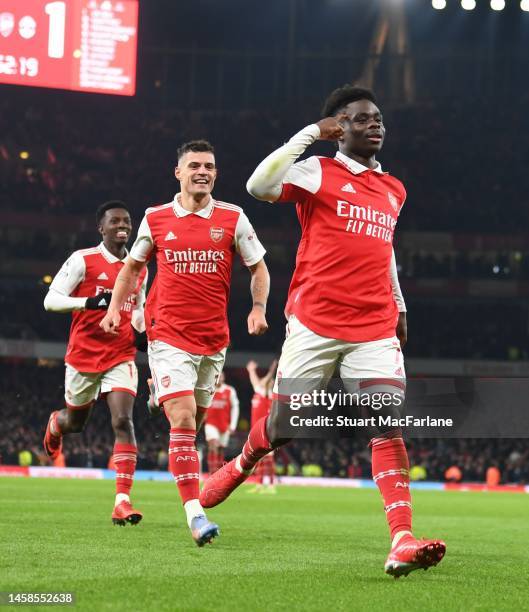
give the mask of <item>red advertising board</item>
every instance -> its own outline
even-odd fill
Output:
[[[135,94],[136,80],[137,29],[138,19],[138,0],[0,0],[0,83],[4,83],[131,96]]]

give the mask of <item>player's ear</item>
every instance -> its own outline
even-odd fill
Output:
[[[180,180],[180,169],[178,165],[175,168],[175,169],[174,173],[177,180]]]

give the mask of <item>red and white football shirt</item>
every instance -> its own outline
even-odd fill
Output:
[[[147,209],[138,231],[138,237],[131,250],[130,256],[138,261],[146,261],[155,253],[157,265],[157,274],[147,299],[145,317],[149,341],[161,340],[177,348],[195,354],[212,355],[229,345],[229,331],[227,317],[227,310],[234,253],[238,252],[246,266],[254,265],[264,257],[265,250],[259,241],[248,219],[240,207],[211,199],[206,207],[195,213],[186,210],[178,203],[178,193],[173,202]]]
[[[393,296],[390,275],[393,234],[406,194],[403,184],[397,179],[382,171],[379,166],[372,171],[339,152],[334,158],[312,157],[293,165],[283,181],[283,189],[278,201],[296,201],[297,214],[301,225],[302,235],[297,254],[296,266],[290,286],[286,310],[287,314],[293,314],[306,326],[319,335],[351,342],[364,342],[393,337],[399,313]]]
[[[221,434],[224,433],[230,429],[235,430],[237,425],[239,414],[239,402],[236,390],[232,386],[223,384],[219,387],[214,394],[212,402],[208,409],[207,413],[206,424],[216,427]]]
[[[251,427],[253,428],[256,423],[261,419],[268,416],[270,412],[272,404],[272,398],[262,393],[255,392],[252,398],[251,405]]]
[[[136,354],[132,324],[133,312],[143,313],[148,269],[144,269],[133,292],[129,295],[121,310],[122,322],[119,335],[111,338],[98,326],[105,313],[101,310],[85,310],[73,312],[68,345],[64,361],[80,372],[103,372],[122,362],[134,360]],[[65,296],[80,297],[90,297],[113,289],[116,278],[125,262],[115,257],[102,243],[96,247],[74,252],[63,265],[51,284],[49,288]]]

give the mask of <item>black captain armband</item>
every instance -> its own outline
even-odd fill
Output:
[[[112,293],[110,292],[104,292],[95,296],[89,297],[86,299],[85,308],[87,310],[107,310],[110,304]]]

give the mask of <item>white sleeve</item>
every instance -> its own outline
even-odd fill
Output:
[[[236,430],[239,417],[240,408],[239,407],[239,400],[235,388],[230,386],[230,398],[231,410],[230,425],[230,429],[234,431]]]
[[[143,333],[146,328],[145,323],[144,312],[144,308],[146,297],[146,290],[148,278],[148,271],[147,269],[145,277],[140,290],[137,297],[137,301],[135,307],[132,312],[131,324],[139,333]]]
[[[390,267],[390,275],[393,294],[394,299],[397,305],[399,312],[406,312],[406,307],[404,299],[401,290],[399,281],[395,253],[392,249],[392,255]]]
[[[70,312],[76,310],[84,310],[87,297],[71,297],[70,295],[75,289],[85,278],[86,266],[84,258],[78,252],[74,252],[65,262],[53,280],[44,301],[44,306],[45,310],[53,312]]]
[[[129,253],[134,260],[142,262],[146,262],[149,258],[153,248],[153,241],[151,231],[147,219],[145,215],[138,229],[137,237]]]
[[[247,191],[257,199],[274,202],[281,196],[284,183],[295,184],[300,180],[307,184],[306,189],[312,193],[318,192],[321,182],[321,167],[319,170],[320,184],[318,184],[318,175],[313,176],[315,168],[306,165],[307,160],[293,166],[295,162],[311,144],[315,142],[320,135],[320,128],[315,124],[311,124],[296,134],[284,145],[273,152],[260,163],[247,182]]]
[[[234,243],[236,251],[239,253],[244,263],[247,267],[255,264],[261,260],[265,256],[266,251],[260,242],[248,218],[245,213],[241,211],[235,230]]]

